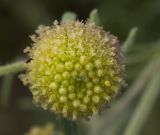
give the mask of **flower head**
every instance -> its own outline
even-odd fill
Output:
[[[53,124],[50,123],[48,124],[43,127],[35,126],[31,128],[29,132],[24,135],[54,135],[54,128]]]
[[[34,42],[31,48],[27,47],[24,51],[29,53],[30,61],[26,64],[27,70],[26,74],[20,76],[23,81],[25,85],[29,85],[31,91],[33,95],[34,102],[42,106],[43,108],[48,109],[65,117],[70,118],[74,120],[81,118],[87,118],[92,115],[97,113],[118,93],[119,89],[123,83],[123,78],[124,66],[121,61],[121,53],[119,43],[116,37],[105,31],[101,28],[90,22],[83,23],[78,21],[73,22],[68,22],[59,24],[56,21],[52,27],[44,26],[39,26],[38,30],[36,31],[36,35],[30,36]]]

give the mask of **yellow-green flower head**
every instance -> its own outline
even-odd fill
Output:
[[[54,127],[53,124],[50,123],[48,124],[43,127],[35,126],[31,128],[29,132],[24,135],[55,135],[54,131]]]
[[[48,109],[54,112],[70,119],[76,120],[82,118],[88,118],[94,114],[98,113],[117,93],[119,89],[123,83],[123,78],[124,66],[121,61],[121,53],[119,43],[116,37],[107,32],[105,32],[102,28],[97,26],[93,23],[89,22],[84,23],[79,21],[62,23],[60,25],[56,20],[52,27],[44,26],[40,26],[36,32],[36,34],[31,37],[34,42],[31,48],[27,47],[24,51],[29,53],[30,60],[27,64],[27,70],[26,74],[20,76],[25,85],[26,83],[30,88],[33,95],[33,99],[35,103],[41,105],[44,109]]]

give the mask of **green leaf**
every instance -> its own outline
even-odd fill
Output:
[[[76,20],[77,16],[77,14],[73,12],[68,11],[64,13],[61,18],[61,22],[74,21]]]
[[[157,71],[156,73],[155,71],[150,80],[150,81],[147,86],[142,96],[132,117],[131,118],[131,119],[125,130],[124,135],[138,135],[140,131],[143,127],[144,123],[145,124],[148,117],[152,110],[154,104],[159,95],[160,91],[160,73]]]
[[[100,25],[100,18],[98,12],[98,11],[99,10],[95,9],[91,11],[89,16],[89,20],[92,22],[94,22],[98,25]]]
[[[139,28],[135,27],[131,29],[126,40],[125,41],[122,46],[122,51],[125,53],[127,53],[130,48],[134,43],[135,42],[136,36],[138,29]]]

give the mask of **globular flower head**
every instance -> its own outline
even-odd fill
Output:
[[[24,135],[55,135],[54,131],[54,127],[53,124],[50,123],[48,124],[43,127],[35,126],[31,128],[29,132]]]
[[[124,66],[121,61],[122,61],[121,53],[119,43],[116,37],[112,35],[108,32],[105,32],[102,28],[97,26],[93,23],[89,22],[70,21],[65,23],[58,24],[56,21],[51,27],[45,26],[39,26],[38,30],[36,31],[36,35],[31,36],[33,43],[32,48],[28,47],[24,50],[29,54],[30,61],[26,64],[27,68],[26,74],[21,75],[21,79],[23,80],[24,84],[29,85],[31,91],[33,95],[33,99],[35,103],[41,105],[44,109],[48,109],[63,116],[74,120],[82,118],[87,118],[97,113],[118,93],[119,89],[123,83],[123,78]]]

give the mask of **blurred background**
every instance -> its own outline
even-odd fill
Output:
[[[139,28],[136,40],[133,46],[127,54],[126,59],[126,66],[127,74],[126,81],[129,87],[133,83],[138,75],[155,54],[160,54],[160,0],[85,0],[80,0],[78,1],[72,0],[15,0],[0,0],[0,65],[3,65],[25,57],[23,53],[23,49],[31,44],[31,41],[29,35],[33,34],[39,24],[50,25],[55,19],[60,20],[62,14],[66,11],[77,12],[79,20],[88,18],[89,14],[92,9],[97,8],[101,19],[101,24],[105,29],[118,37],[121,43],[124,42],[131,28],[136,26]],[[62,130],[66,135],[77,134],[77,130],[83,129],[83,124],[70,122],[64,119],[58,118],[53,113],[47,112],[35,107],[32,103],[31,98],[31,94],[27,88],[23,86],[22,82],[18,79],[17,74],[12,78],[11,76],[8,78],[13,79],[11,85],[8,86],[12,89],[8,95],[7,103],[3,104],[3,98],[5,98],[3,94],[3,86],[0,88],[0,135],[21,135],[28,131],[33,125],[42,125],[48,122],[54,122],[58,129]],[[149,116],[147,121],[142,130],[140,135],[160,135],[160,105],[159,107],[160,95],[158,100],[157,100],[152,112]],[[128,114],[131,114],[133,110],[132,106]],[[1,76],[0,80],[1,84],[4,80]],[[122,97],[125,92],[126,87],[122,92]],[[127,116],[131,118],[131,115]]]

